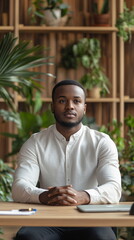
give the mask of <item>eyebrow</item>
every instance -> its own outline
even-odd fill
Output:
[[[73,96],[73,98],[82,98],[79,96]],[[66,96],[65,96],[60,96],[56,98],[63,98],[61,97],[66,98]]]

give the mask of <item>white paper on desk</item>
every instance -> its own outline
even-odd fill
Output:
[[[0,215],[30,215],[35,214],[35,211],[24,211],[24,212],[17,210],[10,210],[8,211],[0,211]]]

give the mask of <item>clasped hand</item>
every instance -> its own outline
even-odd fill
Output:
[[[73,189],[72,185],[66,185],[68,186],[53,187],[49,187],[48,190],[40,194],[39,199],[41,203],[48,205],[56,205],[54,206],[62,205],[69,206],[73,205],[88,204],[90,201],[90,196],[84,191],[77,191],[74,189]]]

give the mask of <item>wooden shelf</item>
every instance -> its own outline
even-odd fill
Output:
[[[49,97],[45,98],[42,98],[42,101],[45,102],[49,103],[52,102],[51,98],[47,98]],[[27,101],[23,98],[19,96],[17,99],[18,104],[19,102],[22,103],[20,102],[24,102]]]
[[[104,102],[102,103],[107,102],[108,102],[111,103],[109,102],[114,103],[112,102],[119,103],[120,101],[120,99],[118,98],[87,98],[86,101],[87,103],[94,102]],[[51,98],[42,98],[43,103],[44,102],[49,102],[47,103],[52,102]],[[19,98],[17,99],[18,103],[21,102],[25,102],[25,99],[23,98]],[[132,103],[130,102],[134,103],[134,98],[126,100],[123,101],[128,102],[129,102]],[[4,100],[2,99],[0,99],[0,102],[4,102]]]
[[[86,101],[87,103],[94,102],[104,102],[102,103],[106,102],[113,103],[113,102],[118,103],[120,102],[120,99],[118,98],[87,98]],[[127,103],[134,103],[134,98],[124,98],[124,102]],[[45,98],[42,98],[42,101],[45,102],[52,102],[51,98],[47,98],[49,97]],[[19,102],[25,102],[25,99],[20,97],[18,97],[17,100]],[[4,100],[2,99],[0,99],[0,102],[4,102]]]
[[[129,99],[124,99],[124,102],[127,103],[134,103],[134,98],[127,98]]]
[[[57,26],[52,27],[46,26],[29,26],[19,25],[19,31],[22,32],[86,32],[103,33],[107,34],[109,33],[118,31],[116,27],[98,27],[90,26],[92,27],[84,26],[67,26],[63,27],[61,26],[55,27]]]
[[[111,103],[109,102],[114,103],[118,103],[120,101],[119,98],[95,98],[97,99],[93,98],[88,98],[87,97],[86,102],[90,103],[91,102],[101,102],[106,103],[104,102],[109,103],[107,102]]]
[[[14,26],[0,26],[0,32],[3,32],[14,31]]]
[[[106,103],[110,102],[108,103],[112,102],[110,103],[116,102],[116,103],[120,102],[120,99],[118,98],[87,98],[86,101],[87,103],[94,102],[108,102]],[[44,102],[49,102],[47,103],[52,102],[52,99],[50,98],[42,98],[43,103]],[[18,97],[17,100],[19,102],[25,102],[25,99],[20,97]],[[133,100],[134,102],[134,99]]]

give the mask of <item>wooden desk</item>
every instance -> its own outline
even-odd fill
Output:
[[[126,212],[112,213],[82,213],[77,210],[75,206],[48,206],[37,204],[29,204],[2,202],[0,204],[0,210],[8,210],[33,207],[32,208],[37,208],[37,212],[33,215],[29,216],[4,216],[0,215],[0,226],[78,226],[104,226],[129,227],[134,227],[134,216],[128,215],[130,214]]]

